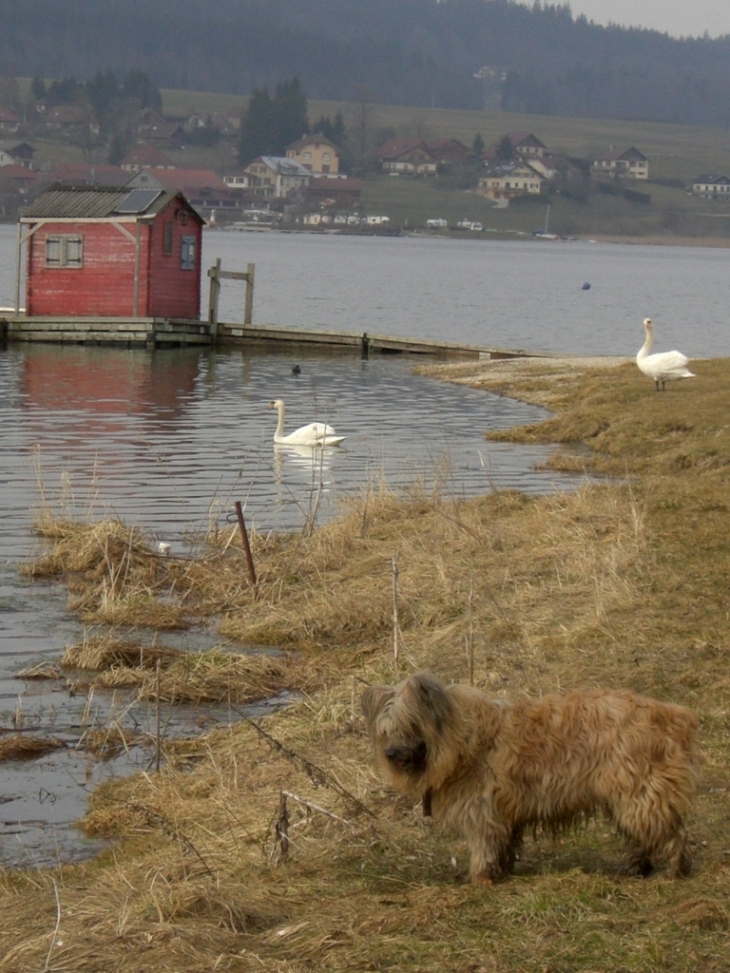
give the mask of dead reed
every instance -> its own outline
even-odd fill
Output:
[[[41,736],[33,734],[16,733],[8,736],[0,737],[0,762],[15,760],[30,760],[54,751],[65,748],[67,744],[63,741],[53,737]]]

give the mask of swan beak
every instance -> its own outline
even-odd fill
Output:
[[[275,402],[272,400],[267,407],[269,409],[274,409],[275,407]]]

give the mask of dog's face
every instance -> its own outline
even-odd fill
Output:
[[[386,774],[397,789],[410,791],[427,772],[432,753],[439,743],[444,729],[450,718],[453,705],[441,683],[426,674],[419,674],[404,681],[398,687],[370,686],[363,695],[362,704],[373,746]]]

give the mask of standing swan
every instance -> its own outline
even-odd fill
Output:
[[[646,340],[636,357],[636,362],[640,370],[655,381],[656,391],[665,390],[666,381],[684,378],[695,377],[693,373],[687,369],[689,359],[683,354],[675,350],[661,353],[649,354],[653,341],[652,322],[647,317],[643,322],[646,335]]]
[[[334,446],[342,442],[345,437],[337,435],[333,427],[319,422],[314,422],[299,428],[288,435],[284,435],[285,406],[282,400],[278,399],[270,402],[268,408],[278,410],[278,422],[274,437],[274,444],[307,446],[311,447]]]

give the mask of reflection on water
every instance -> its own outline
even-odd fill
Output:
[[[541,493],[578,482],[534,470],[551,450],[487,443],[485,430],[538,420],[545,412],[508,399],[411,375],[406,361],[381,358],[366,362],[353,357],[298,356],[295,376],[290,355],[185,350],[157,352],[61,346],[14,346],[0,353],[0,444],[3,460],[0,488],[4,560],[0,567],[0,728],[11,732],[21,712],[24,725],[75,742],[90,702],[82,693],[72,700],[59,683],[41,684],[18,680],[17,672],[43,661],[57,661],[65,646],[81,639],[82,627],[65,611],[66,593],[60,585],[28,582],[18,575],[17,565],[41,545],[32,535],[32,520],[44,503],[58,516],[87,517],[115,516],[172,545],[174,553],[195,552],[195,535],[234,520],[234,501],[241,500],[249,529],[299,530],[316,509],[318,520],[334,515],[341,497],[384,482],[398,488],[417,482],[461,497],[508,486]],[[70,825],[83,813],[87,792],[99,779],[145,765],[148,756],[140,752],[101,765],[70,749],[25,766],[4,765],[0,809],[0,861],[41,863],[84,853]],[[347,439],[338,447],[320,449],[273,445],[276,416],[267,407],[272,398],[284,398],[293,426],[316,420],[332,423]],[[93,711],[106,716],[123,702],[109,697],[96,699]],[[189,633],[175,644],[195,650]],[[184,728],[185,715],[175,717],[175,728]]]
[[[339,497],[385,479],[393,488],[419,480],[428,491],[436,484],[462,496],[497,487],[547,493],[563,480],[533,469],[551,450],[486,443],[484,431],[540,419],[544,411],[501,397],[412,375],[403,359],[299,356],[300,375],[293,375],[289,355],[184,350],[157,352],[60,346],[14,347],[0,354],[0,440],[5,458],[2,519],[7,539],[6,554],[22,558],[27,552],[29,522],[42,500],[72,517],[113,515],[177,546],[190,532],[200,532],[227,518],[236,499],[243,501],[248,524],[261,529],[294,530],[303,524],[300,508],[315,486],[325,495],[321,516],[332,516]],[[314,452],[273,447],[276,417],[267,409],[273,395],[285,399],[292,426],[315,420],[332,423],[347,439],[339,447]]]

